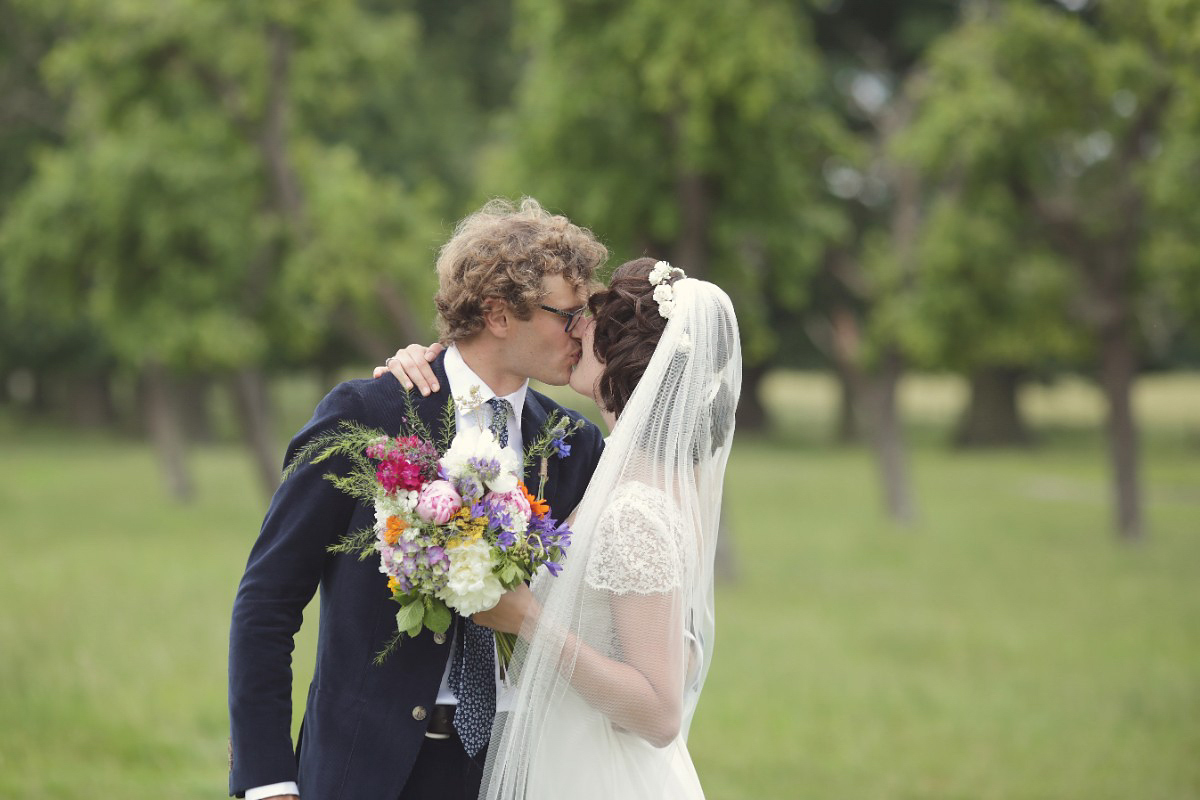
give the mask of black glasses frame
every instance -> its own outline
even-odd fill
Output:
[[[540,303],[539,308],[565,318],[566,323],[563,331],[569,333],[589,309],[586,305],[572,312],[560,309]]]

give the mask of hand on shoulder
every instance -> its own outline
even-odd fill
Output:
[[[437,378],[430,365],[445,348],[438,342],[428,346],[413,344],[399,350],[385,361],[385,365],[376,367],[373,372],[373,378],[379,378],[390,373],[407,391],[415,386],[423,396],[427,396],[432,392],[439,391],[440,387]]]

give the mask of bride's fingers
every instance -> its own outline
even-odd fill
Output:
[[[430,363],[442,349],[440,345],[428,347],[414,344],[400,350],[385,362],[386,368],[401,384],[407,391],[415,387],[423,395],[427,396],[432,391],[438,391],[440,387]]]

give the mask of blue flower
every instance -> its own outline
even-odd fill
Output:
[[[558,455],[560,459],[570,456],[571,446],[565,443],[565,432],[560,432],[556,437],[551,440],[550,445],[551,450]]]

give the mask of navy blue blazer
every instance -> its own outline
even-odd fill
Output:
[[[415,707],[433,707],[448,656],[449,643],[438,643],[427,630],[403,643],[380,667],[371,662],[394,632],[396,609],[376,560],[329,554],[325,548],[346,533],[374,525],[374,511],[333,487],[323,476],[330,471],[347,472],[347,461],[332,460],[299,468],[276,491],[250,555],[233,607],[229,653],[230,793],[241,797],[247,788],[296,779],[306,800],[382,798],[398,797],[417,757],[428,722],[414,718]],[[336,428],[341,420],[351,420],[398,435],[404,410],[402,390],[395,380],[354,380],[338,385],[320,402],[312,418],[289,444],[287,461],[316,434]],[[597,427],[588,422],[570,439],[571,456],[550,461],[545,495],[556,518],[564,518],[579,502],[601,454],[604,441]],[[291,740],[292,698],[291,655],[304,608],[320,588],[320,618],[315,670],[295,751]],[[550,411],[557,409],[579,420],[582,416],[529,389],[520,426],[527,446],[537,437]],[[449,391],[441,356],[432,364],[442,390],[426,398],[414,395],[419,416],[436,435]],[[535,464],[525,481],[532,491],[537,481]]]

